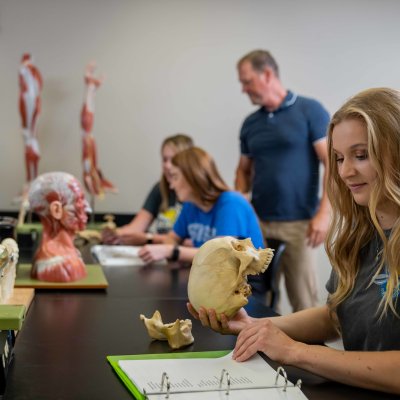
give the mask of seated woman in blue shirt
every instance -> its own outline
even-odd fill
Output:
[[[170,187],[170,170],[172,158],[180,151],[193,146],[193,142],[192,138],[184,134],[176,134],[165,138],[161,147],[162,169],[162,175],[160,181],[155,184],[148,195],[142,208],[136,215],[129,224],[119,227],[115,230],[105,228],[102,232],[102,240],[104,244],[117,245],[142,245],[148,243],[162,243],[165,235],[172,227],[181,209],[181,203],[177,200],[175,192]]]
[[[197,147],[193,147],[177,153],[172,160],[170,185],[183,205],[182,210],[171,232],[167,234],[164,240],[164,244],[146,245],[139,252],[139,256],[147,263],[167,258],[176,261],[184,261],[191,262],[199,247],[209,239],[222,236],[233,236],[239,238],[250,238],[256,248],[264,247],[263,238],[256,214],[249,202],[239,193],[230,190],[219,173],[214,161],[210,155],[202,149]],[[193,248],[179,245],[186,239],[190,239],[194,246]]]

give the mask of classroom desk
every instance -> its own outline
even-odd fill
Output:
[[[106,355],[120,355],[171,352],[166,342],[151,341],[138,315],[142,313],[149,318],[156,309],[160,310],[164,323],[191,317],[186,309],[188,270],[176,270],[172,264],[167,267],[110,267],[104,268],[109,284],[108,290],[67,291],[57,290],[36,290],[36,294],[21,331],[17,336],[14,360],[9,371],[5,393],[3,399],[7,400],[38,399],[42,400],[67,399],[76,400],[115,399],[128,400],[133,398],[106,361]],[[309,399],[364,399],[394,399],[394,396],[354,388],[328,381],[295,368],[287,367],[287,372],[292,383],[300,377],[304,383],[302,389]],[[192,319],[195,342],[190,346],[179,351],[197,351],[233,349],[235,336],[224,336],[202,327],[198,321]],[[248,310],[253,316],[272,315],[273,311],[252,301]]]

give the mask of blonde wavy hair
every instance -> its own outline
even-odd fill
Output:
[[[332,222],[328,234],[325,247],[332,266],[338,277],[338,285],[336,290],[330,297],[328,303],[331,311],[335,311],[337,307],[352,291],[359,268],[359,255],[361,248],[371,241],[374,235],[378,234],[383,243],[381,262],[375,276],[379,274],[385,264],[389,275],[386,293],[380,305],[381,317],[390,309],[397,315],[393,298],[398,291],[400,268],[400,225],[398,216],[392,229],[390,237],[386,238],[383,230],[379,224],[376,215],[376,208],[383,201],[391,203],[400,212],[400,92],[396,90],[387,88],[375,88],[363,91],[348,100],[333,116],[328,129],[329,172],[330,177],[327,189],[333,212]],[[376,183],[371,192],[368,207],[358,205],[354,200],[352,195],[339,175],[336,159],[332,145],[332,136],[335,126],[341,122],[350,119],[355,119],[362,122],[367,130],[368,140],[368,158],[377,174]]]
[[[161,153],[166,145],[171,146],[177,152],[190,148],[194,145],[193,139],[187,135],[180,133],[165,138],[161,146]],[[171,192],[168,182],[163,173],[160,182],[160,189],[162,201],[161,200],[160,211],[163,212],[167,210],[169,206],[169,196]]]

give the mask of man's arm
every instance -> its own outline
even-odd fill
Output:
[[[324,168],[322,190],[322,195],[318,211],[312,219],[311,219],[307,235],[308,241],[308,245],[315,247],[319,246],[325,239],[328,229],[330,221],[330,214],[331,208],[326,191],[328,175],[328,156],[326,139],[322,139],[314,143],[314,149],[318,158],[323,165]]]
[[[165,234],[151,234],[151,236],[146,232],[148,228],[154,220],[154,216],[146,209],[142,208],[131,221],[131,222],[114,230],[111,230],[107,228],[102,231],[103,242],[107,244],[137,245],[142,245],[147,243],[149,238],[151,237],[153,243],[162,243]]]
[[[326,190],[327,185],[328,173],[329,164],[328,160],[328,156],[327,143],[325,138],[314,143],[314,148],[318,158],[323,165],[324,168],[323,179],[322,196],[320,206],[318,212],[326,212],[330,213],[331,209]]]
[[[241,155],[239,161],[236,171],[235,184],[235,189],[240,192],[244,194],[248,194],[251,190],[253,178],[253,163],[252,159],[244,155]]]

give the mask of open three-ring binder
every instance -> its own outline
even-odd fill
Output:
[[[275,371],[258,353],[248,361],[240,363],[232,360],[232,355],[230,351],[212,351],[208,352],[197,352],[135,355],[129,356],[107,356],[108,360],[115,371],[137,400],[161,400],[165,399],[178,400],[206,399],[211,400],[264,399],[273,400],[302,400],[307,399],[300,389],[301,381],[294,384],[288,381],[285,370],[281,366]]]

